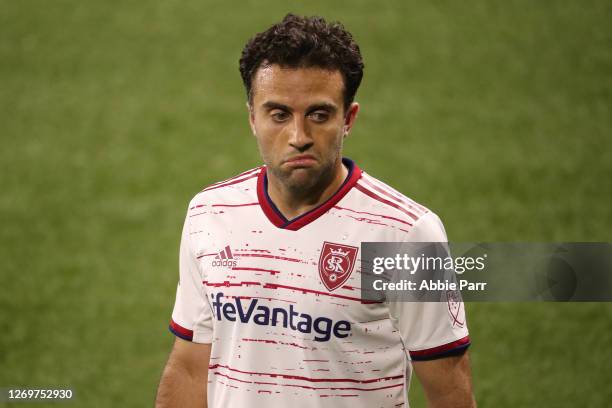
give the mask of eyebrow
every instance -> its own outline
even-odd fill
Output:
[[[339,109],[335,105],[330,103],[323,102],[321,103],[313,104],[307,108],[307,114],[317,110],[325,110],[333,113]],[[262,104],[263,109],[270,110],[277,109],[284,110],[290,112],[294,111],[290,107],[281,103],[276,102],[272,101],[268,101]]]
[[[268,101],[263,104],[262,103],[262,107],[268,110],[278,109],[288,111],[292,111],[288,106],[283,104],[271,101]]]

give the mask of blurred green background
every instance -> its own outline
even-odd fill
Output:
[[[204,186],[260,164],[255,144],[248,128],[244,93],[236,65],[245,40],[283,17],[287,11],[341,20],[359,41],[366,63],[365,78],[357,98],[363,108],[345,151],[362,168],[436,211],[444,221],[451,241],[612,241],[612,148],[612,3],[606,0],[538,2],[527,1],[329,2],[246,1],[242,2],[148,1],[0,0],[0,386],[71,386],[78,396],[72,407],[152,406],[159,377],[174,338],[166,329],[175,296],[179,235],[188,200]],[[604,407],[612,400],[610,382],[612,304],[485,304],[468,304],[475,392],[481,407]],[[415,407],[425,406],[417,384],[410,396]]]

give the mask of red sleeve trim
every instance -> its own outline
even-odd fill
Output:
[[[470,344],[470,340],[469,336],[465,337],[450,343],[435,347],[423,350],[413,351],[409,351],[411,359],[415,361],[428,360],[434,359],[451,355],[460,354],[468,348]]]
[[[185,328],[179,325],[175,322],[172,319],[170,322],[169,329],[173,334],[185,340],[192,341],[193,337],[193,331]]]

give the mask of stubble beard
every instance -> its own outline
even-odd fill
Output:
[[[270,166],[269,169],[272,174],[289,193],[295,197],[317,196],[321,192],[334,180],[334,174],[335,160],[328,160],[319,167],[315,168],[300,168],[288,170],[284,170],[279,167],[274,166]]]

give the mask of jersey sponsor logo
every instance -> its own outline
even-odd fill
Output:
[[[234,257],[232,253],[229,244],[224,249],[217,254],[212,262],[212,267],[225,267],[232,268],[236,266],[237,262]]]
[[[224,293],[211,294],[213,313],[218,321],[222,321],[239,322],[245,324],[252,323],[263,326],[280,326],[306,334],[314,333],[314,341],[323,342],[329,341],[332,335],[337,338],[345,338],[349,336],[351,331],[350,321],[342,320],[335,321],[325,316],[314,317],[307,313],[297,311],[292,304],[289,308],[275,307],[271,308],[265,305],[258,305],[258,299],[252,299],[248,302],[244,299],[238,298],[226,299]]]
[[[322,247],[318,265],[320,278],[325,286],[329,291],[335,290],[347,281],[353,271],[358,251],[357,247],[346,245],[327,242],[324,242]]]

